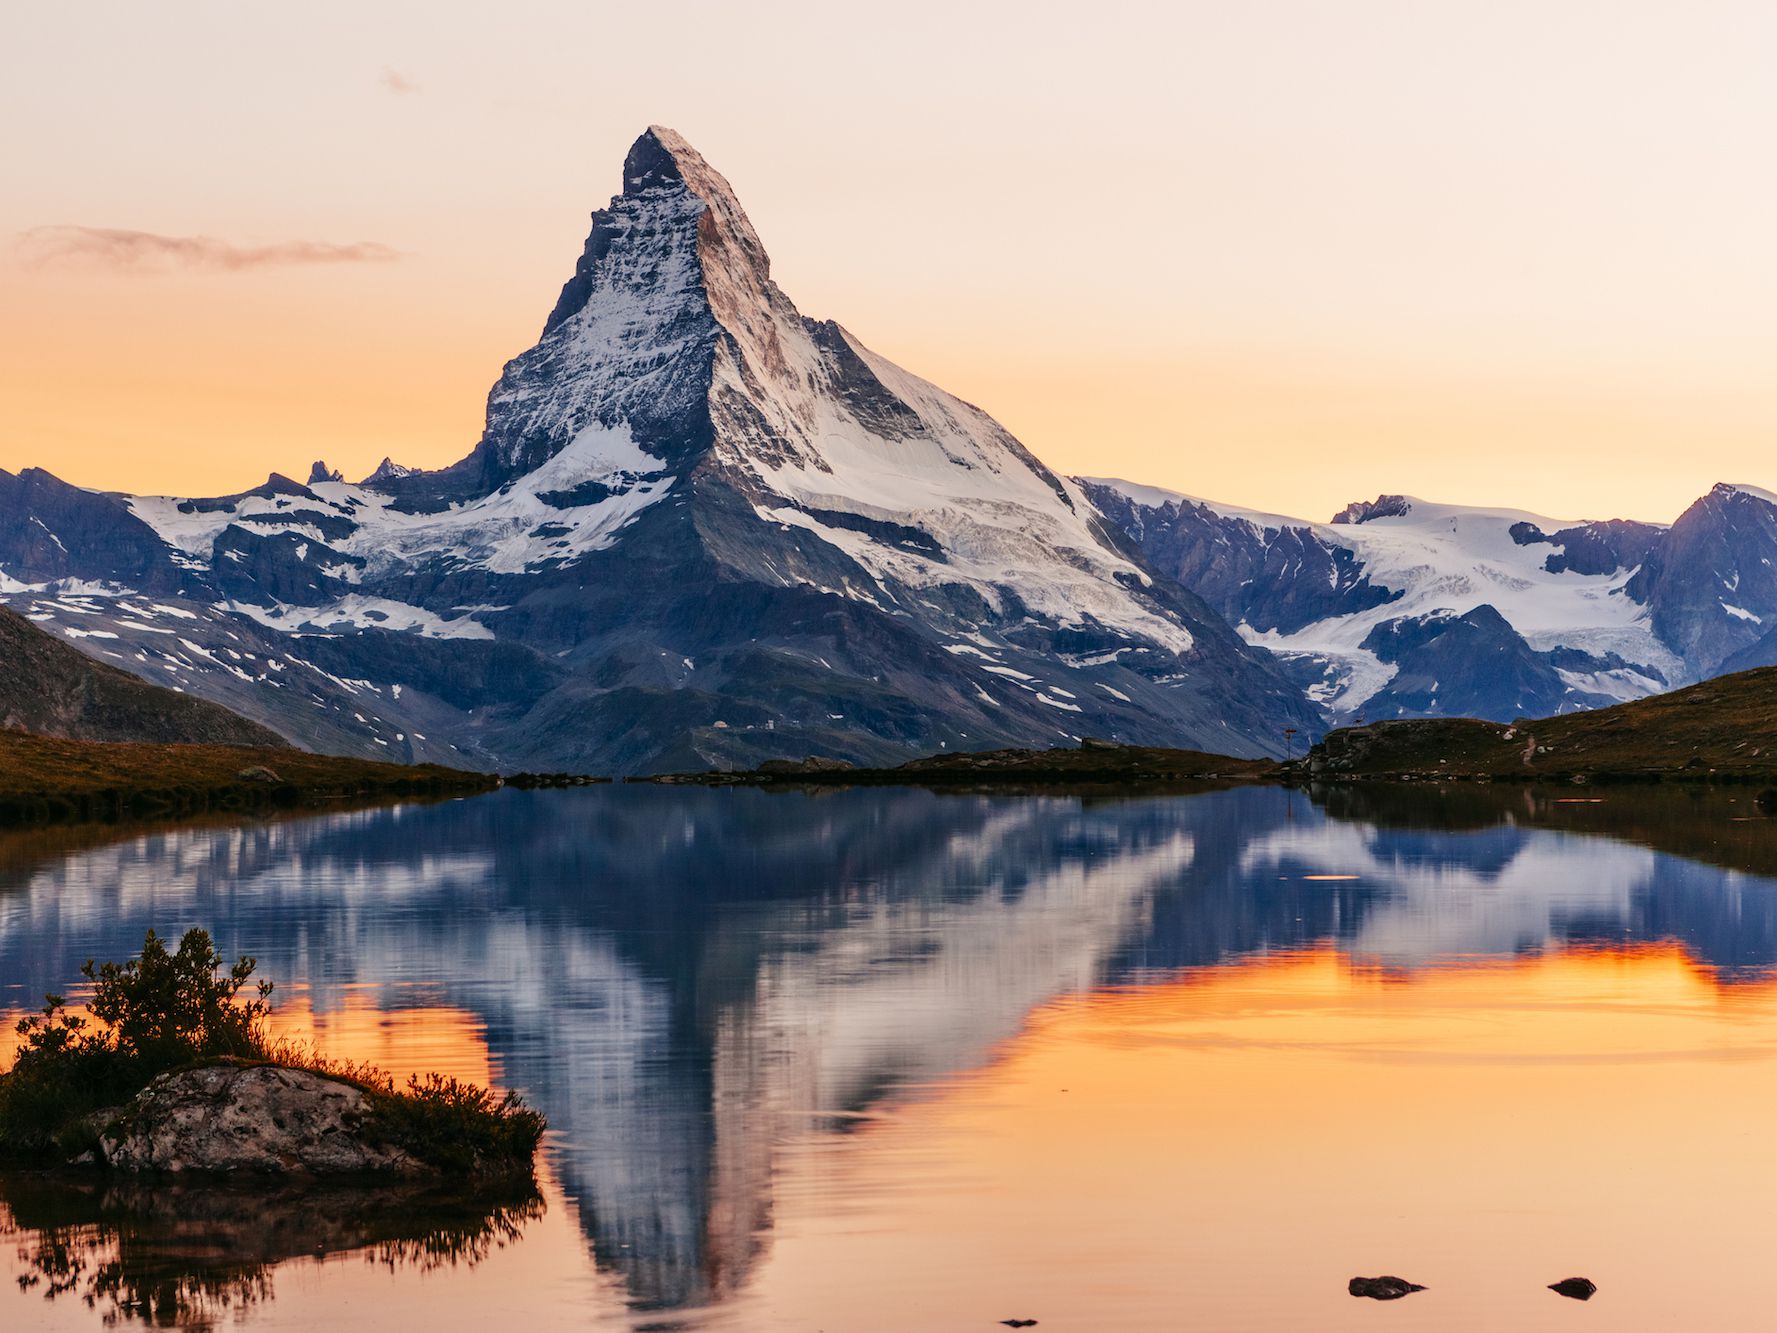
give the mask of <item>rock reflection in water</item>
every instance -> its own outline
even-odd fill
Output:
[[[532,1181],[467,1192],[401,1185],[281,1186],[119,1181],[97,1178],[0,1173],[0,1235],[16,1247],[18,1286],[51,1302],[80,1302],[112,1325],[136,1322],[155,1327],[207,1329],[273,1297],[275,1271],[284,1264],[352,1256],[392,1270],[471,1266],[521,1237],[527,1225],[543,1215],[544,1202]]]

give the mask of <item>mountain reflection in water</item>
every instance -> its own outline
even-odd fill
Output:
[[[1777,963],[1777,884],[1707,860],[1767,868],[1771,839],[1744,801],[1619,792],[1584,807],[1521,791],[1413,792],[1403,804],[1342,790],[1320,807],[1303,794],[1262,788],[1153,799],[973,796],[890,790],[788,793],[625,787],[502,794],[466,801],[233,827],[161,829],[99,847],[0,856],[0,1006],[23,1010],[45,991],[72,989],[83,959],[130,954],[146,929],[210,928],[223,952],[245,952],[318,1022],[345,1014],[453,1013],[452,1040],[484,1043],[461,1059],[522,1092],[551,1119],[551,1167],[599,1265],[636,1311],[687,1311],[718,1304],[744,1287],[771,1245],[777,1160],[786,1141],[846,1131],[985,1063],[1048,1001],[1101,988],[1140,986],[1262,958],[1334,948],[1349,966],[1402,975],[1481,960],[1672,943],[1725,987],[1763,979]]]

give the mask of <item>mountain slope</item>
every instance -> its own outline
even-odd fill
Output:
[[[150,684],[125,671],[101,664],[48,634],[14,612],[0,608],[0,728],[74,740],[285,747],[284,738],[213,703]]]
[[[355,486],[318,462],[305,486],[280,476],[238,495],[199,500],[92,495],[33,472],[0,487],[0,520],[57,531],[53,504],[114,520],[115,535],[69,561],[47,537],[0,555],[0,593],[56,623],[116,632],[121,666],[164,667],[186,689],[220,698],[316,748],[472,764],[632,771],[737,766],[811,753],[882,765],[938,750],[1056,744],[1089,735],[1247,755],[1280,753],[1286,726],[1313,732],[1319,716],[1269,654],[1245,643],[1196,594],[1153,572],[1133,542],[986,414],[876,356],[839,325],[805,318],[771,279],[767,255],[727,182],[673,132],[655,127],[635,142],[624,167],[622,192],[601,211],[536,345],[509,363],[489,396],[486,432],[466,459],[437,473],[385,467]]]

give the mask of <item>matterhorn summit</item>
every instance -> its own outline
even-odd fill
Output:
[[[156,680],[215,698],[317,749],[482,765],[632,772],[735,766],[806,754],[885,764],[941,750],[1076,743],[1085,736],[1249,754],[1279,752],[1285,727],[1314,728],[1318,715],[1263,649],[1246,644],[1199,597],[1153,571],[1134,542],[985,413],[876,355],[838,323],[807,318],[771,279],[768,254],[727,181],[676,132],[655,126],[638,138],[534,344],[507,364],[489,395],[485,433],[461,463],[431,473],[386,462],[358,484],[317,462],[303,485],[284,476],[217,498],[127,497],[75,489],[38,470],[0,478],[4,529],[61,537],[0,543],[0,595],[89,651]]]

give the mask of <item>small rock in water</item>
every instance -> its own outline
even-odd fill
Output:
[[[1022,1328],[1036,1326],[1039,1322],[1035,1319],[1023,1319],[1014,1318],[998,1321],[1003,1325],[1013,1328]]]
[[[1549,1289],[1565,1297],[1583,1301],[1588,1300],[1598,1291],[1595,1283],[1585,1277],[1571,1277],[1550,1285]]]
[[[1392,1275],[1384,1275],[1372,1278],[1355,1277],[1350,1280],[1348,1291],[1351,1296],[1380,1300],[1394,1300],[1415,1292],[1426,1290],[1423,1286]]]

